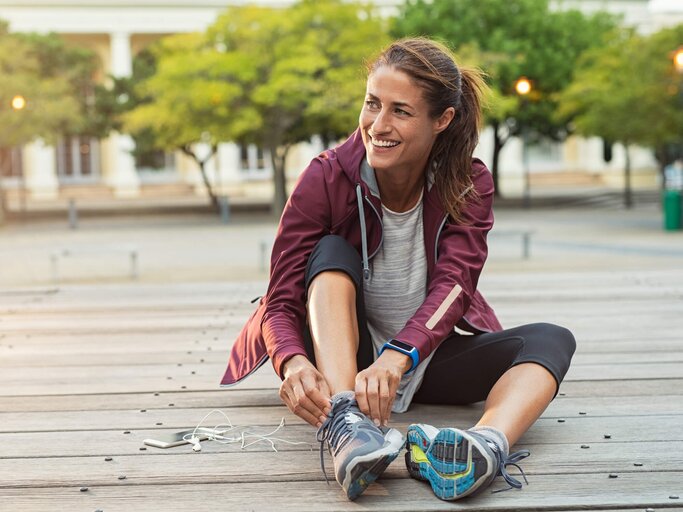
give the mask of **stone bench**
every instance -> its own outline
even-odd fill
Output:
[[[132,280],[138,279],[138,250],[134,247],[117,247],[103,246],[101,247],[88,247],[62,248],[54,251],[50,254],[51,272],[53,283],[59,283],[59,262],[66,258],[90,256],[99,256],[104,254],[119,253],[128,257],[130,266],[129,271],[129,275]]]

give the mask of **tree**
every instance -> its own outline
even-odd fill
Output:
[[[150,102],[151,98],[141,94],[139,84],[148,79],[155,74],[157,66],[156,59],[153,51],[148,48],[144,48],[135,55],[132,62],[132,72],[130,76],[117,77],[109,76],[109,85],[97,84],[95,91],[95,105],[92,122],[100,132],[107,132],[113,130],[120,132],[124,131],[123,120],[124,114],[143,104]],[[148,128],[143,128],[132,134],[135,146],[132,152],[138,167],[151,167],[158,165],[154,133]]]
[[[0,118],[0,147],[11,147],[20,146],[40,138],[53,143],[62,135],[80,133],[88,129],[87,114],[90,98],[86,91],[92,88],[93,76],[97,63],[93,52],[70,48],[57,35],[15,34],[9,33],[7,24],[0,22]],[[15,96],[25,97],[26,105],[19,109],[10,107]],[[2,197],[0,197],[0,219],[2,216]]]
[[[630,147],[633,143],[657,149],[669,143],[679,143],[683,127],[683,95],[683,77],[676,75],[670,56],[683,38],[683,24],[647,37],[638,35],[631,30],[623,29],[615,33],[608,46],[590,51],[581,59],[574,82],[561,96],[559,114],[573,117],[577,133],[602,137],[606,140],[623,143],[625,149],[625,207],[632,207]]]
[[[554,140],[563,140],[569,132],[570,119],[556,116],[557,94],[570,83],[575,63],[579,55],[588,48],[601,44],[605,33],[615,25],[615,19],[603,12],[588,16],[578,11],[549,11],[548,0],[480,0],[473,2],[466,0],[408,0],[392,28],[392,33],[397,36],[412,35],[425,35],[445,40],[470,63],[476,63],[487,73],[492,92],[491,106],[486,113],[486,121],[493,128],[494,144],[491,165],[496,191],[500,195],[498,184],[499,153],[511,136],[519,136],[524,130],[533,138],[548,137]],[[514,90],[515,81],[523,75],[533,82],[533,93],[523,105]]]
[[[142,92],[151,98],[151,102],[137,108],[125,117],[126,127],[134,132],[142,128],[151,128],[161,147],[179,147],[194,158],[202,170],[206,161],[193,154],[192,147],[199,141],[207,142],[215,150],[220,141],[257,144],[269,152],[275,179],[274,213],[281,212],[287,197],[285,185],[285,161],[291,146],[318,134],[331,141],[349,132],[355,126],[364,91],[361,61],[386,41],[381,23],[367,7],[338,0],[303,0],[286,9],[249,6],[228,8],[205,33],[172,37],[164,40],[155,54],[158,59],[157,73],[141,85]],[[212,194],[211,184],[204,174],[208,191]]]
[[[6,25],[0,24],[0,71],[3,78],[0,82],[0,146],[8,147],[26,144],[37,138],[53,140],[64,130],[76,129],[82,122],[72,84],[67,78],[43,67],[39,49],[32,45],[27,38],[8,33]],[[26,98],[26,106],[18,111],[11,108],[12,98],[18,95]]]

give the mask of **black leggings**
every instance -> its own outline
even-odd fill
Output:
[[[464,405],[484,400],[497,380],[510,368],[521,363],[533,362],[546,368],[555,378],[558,388],[568,369],[575,347],[575,341],[571,332],[565,328],[546,323],[535,323],[496,332],[473,335],[465,335],[454,332],[444,339],[437,349],[426,371],[421,385],[413,399],[417,403]],[[359,346],[357,354],[358,370],[365,369],[374,362],[374,350],[367,324],[362,291],[362,271],[360,257],[357,252],[344,238],[330,234],[320,240],[310,256],[305,274],[306,290],[318,274],[325,271],[342,271],[350,276],[356,286],[356,307],[359,330]],[[308,358],[315,364],[315,357],[310,332],[306,328],[304,338]]]

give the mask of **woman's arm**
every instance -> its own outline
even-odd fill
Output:
[[[493,181],[490,173],[484,165],[476,160],[473,183],[479,195],[479,199],[471,202],[463,212],[464,222],[458,224],[447,222],[442,231],[438,245],[438,260],[428,288],[426,299],[395,338],[417,347],[422,361],[429,356],[463,316],[469,307],[473,296],[477,288],[479,278],[488,254],[487,235],[493,225]]]

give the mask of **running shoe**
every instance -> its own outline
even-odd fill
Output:
[[[398,455],[405,443],[404,437],[395,429],[380,429],[359,410],[353,393],[347,395],[335,396],[332,402],[332,409],[317,433],[317,438],[320,443],[321,466],[327,482],[323,456],[323,446],[327,446],[333,458],[336,480],[342,486],[349,500],[355,500],[371,483],[375,481]]]
[[[503,476],[509,487],[495,492],[522,487],[522,483],[507,472],[506,466],[511,465],[519,469],[524,480],[528,484],[526,477],[517,463],[530,454],[526,449],[507,456],[501,453],[497,445],[477,432],[450,428],[439,429],[427,424],[414,424],[409,426],[405,458],[407,470],[413,478],[429,482],[436,496],[444,500],[455,500],[468,496],[475,495],[487,488],[498,475]]]

